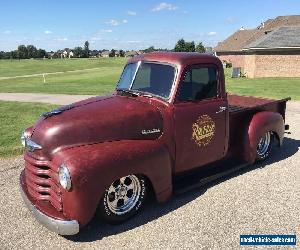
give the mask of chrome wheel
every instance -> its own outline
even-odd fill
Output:
[[[142,189],[140,182],[137,176],[133,175],[128,175],[117,180],[111,184],[107,191],[106,199],[106,203],[108,208],[113,214],[120,215],[130,212],[136,205],[140,198]]]
[[[271,140],[271,133],[269,132],[267,132],[260,140],[257,147],[257,155],[262,159],[267,157],[269,152]]]

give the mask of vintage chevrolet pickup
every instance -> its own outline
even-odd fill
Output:
[[[109,223],[119,223],[131,217],[140,210],[149,192],[153,192],[158,202],[163,202],[170,198],[174,190],[182,188],[187,184],[203,183],[229,173],[243,166],[264,160],[269,156],[273,145],[282,146],[285,129],[289,129],[285,122],[286,101],[290,99],[276,100],[230,95],[225,92],[225,82],[222,64],[217,57],[196,53],[184,53],[158,52],[136,56],[129,60],[124,69],[114,93],[106,96],[92,98],[62,107],[42,115],[35,125],[22,132],[22,142],[25,147],[25,167],[20,176],[21,193],[25,203],[39,222],[52,231],[62,235],[77,234],[92,218],[96,214]]]

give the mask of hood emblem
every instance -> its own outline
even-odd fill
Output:
[[[142,132],[142,135],[152,134],[156,133],[160,133],[160,129],[156,128],[152,128],[154,129],[144,130],[146,129],[142,130],[141,134]]]
[[[74,105],[68,105],[61,107],[57,109],[51,110],[53,111],[43,113],[41,116],[47,118],[54,115],[57,115],[67,110],[69,110],[75,107]]]

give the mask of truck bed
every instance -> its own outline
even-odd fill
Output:
[[[285,114],[286,102],[291,98],[287,98],[279,100],[275,100],[271,99],[254,97],[250,96],[228,95],[229,111],[230,115],[237,113],[248,111],[271,111],[280,113],[283,117],[284,118],[285,118]]]
[[[254,114],[261,111],[269,111],[276,112],[282,115],[283,119],[285,119],[285,115],[286,103],[291,98],[280,99],[282,100],[277,100],[247,96],[229,95],[228,94],[229,112],[229,142],[228,155],[231,156],[241,155],[242,154],[240,145],[242,140],[244,140],[244,135],[248,128],[250,122]]]

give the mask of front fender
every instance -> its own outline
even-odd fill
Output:
[[[276,134],[279,140],[279,145],[282,145],[284,134],[284,122],[283,118],[279,113],[267,111],[264,111],[257,113],[253,116],[248,128],[248,133],[245,149],[246,147],[247,162],[254,163],[256,156],[256,149],[260,139],[266,132],[270,131]]]
[[[172,165],[169,153],[165,146],[156,141],[118,141],[77,147],[60,152],[58,152],[55,161],[65,163],[69,168],[72,179],[72,187],[70,191],[63,191],[63,210],[65,215],[69,218],[78,220],[81,226],[87,224],[93,216],[97,208],[98,204],[106,189],[114,180],[130,174],[141,174],[147,177],[151,182],[158,201],[164,201],[170,197],[172,189],[172,172],[171,174]]]

